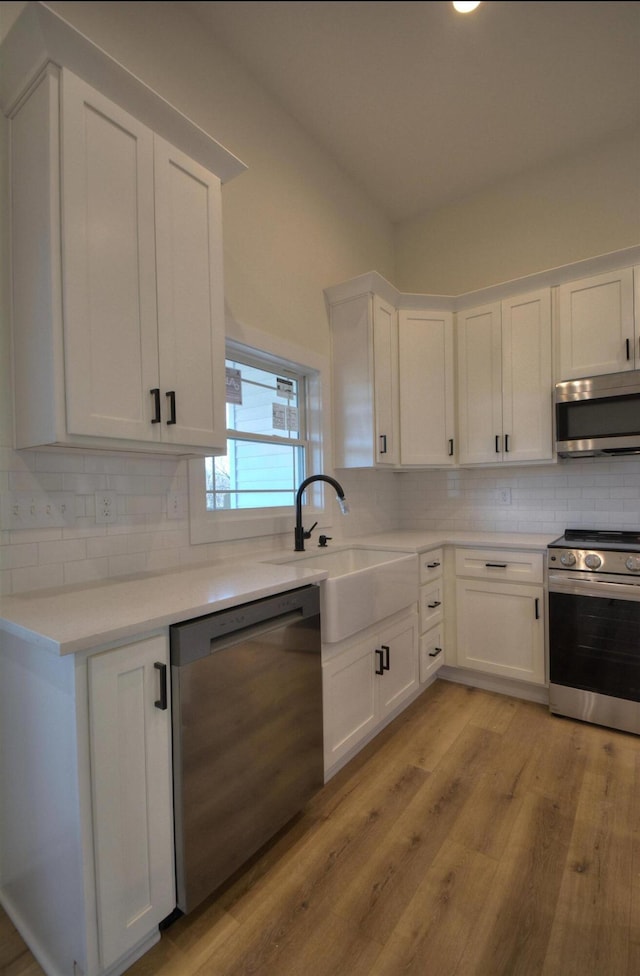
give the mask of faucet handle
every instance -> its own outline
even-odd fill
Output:
[[[305,530],[304,533],[304,538],[306,539],[310,539],[313,531],[317,525],[317,520],[310,528],[309,530]]]
[[[327,546],[327,542],[331,540],[333,538],[322,534],[319,537],[318,542],[318,546],[321,547],[325,547]]]

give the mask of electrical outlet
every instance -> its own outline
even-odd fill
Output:
[[[177,492],[167,492],[167,519],[182,519],[186,517],[184,499],[184,494]]]
[[[117,518],[117,493],[113,490],[103,490],[95,493],[95,516],[96,524],[112,524],[116,522]]]
[[[512,501],[511,496],[511,487],[498,488],[498,503],[501,505],[511,505]]]

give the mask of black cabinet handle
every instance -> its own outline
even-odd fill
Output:
[[[448,454],[451,458],[454,454],[454,439],[450,438],[448,442],[449,447]]]
[[[495,451],[496,453],[500,453],[500,447],[499,445],[500,435],[495,435]]]
[[[504,563],[496,563],[486,562],[485,565],[486,568],[497,568],[506,569],[508,564]]]
[[[379,656],[378,661],[378,666],[375,671],[375,674],[382,676],[384,673],[384,652],[380,649],[376,649],[375,654]]]
[[[431,569],[433,568],[437,568],[440,566],[440,562],[435,561],[437,562],[429,563],[427,564],[427,568]]]
[[[540,619],[539,604],[539,598],[535,598],[535,618],[536,620]]]
[[[167,665],[159,662],[155,662],[153,667],[160,672],[160,698],[154,702],[154,706],[160,710],[166,710],[168,706],[167,703]]]
[[[442,654],[442,648],[440,647],[435,647],[433,652],[429,652],[429,657],[433,658],[437,657],[441,652]]]
[[[385,662],[383,665],[383,670],[390,670],[390,650],[389,646],[385,645],[381,645],[382,650],[384,651],[385,657]]]
[[[380,454],[387,454],[387,435],[383,434],[379,438],[381,442]]]
[[[161,423],[160,388],[154,388],[150,390],[150,394],[154,397],[154,412],[155,414],[151,421],[152,424]]]
[[[434,602],[427,605],[427,607],[432,609],[441,606],[441,601],[436,601]]]
[[[505,436],[505,452],[508,453],[509,451],[509,436],[507,433]]]
[[[626,357],[627,361],[630,360],[630,341],[627,337],[626,342]]]
[[[169,398],[170,404],[170,417],[168,421],[167,420],[167,425],[174,425],[177,423],[176,416],[176,406],[175,391],[166,391],[166,397]]]

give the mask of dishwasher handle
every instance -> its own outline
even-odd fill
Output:
[[[288,591],[191,620],[172,625],[170,629],[170,647],[171,665],[179,667],[190,664],[220,649],[224,640],[226,646],[263,629],[272,629],[267,624],[279,625],[295,618],[302,620],[320,615],[319,588],[313,584],[294,590]]]

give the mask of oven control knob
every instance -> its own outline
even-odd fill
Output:
[[[560,558],[561,565],[569,567],[575,565],[576,561],[576,557],[574,553],[569,551],[562,554]]]
[[[625,565],[628,570],[635,572],[640,572],[640,557],[636,556],[630,556],[626,561]]]
[[[588,568],[593,570],[597,569],[601,566],[602,562],[601,558],[598,554],[594,553],[589,553],[585,558],[585,564]]]

